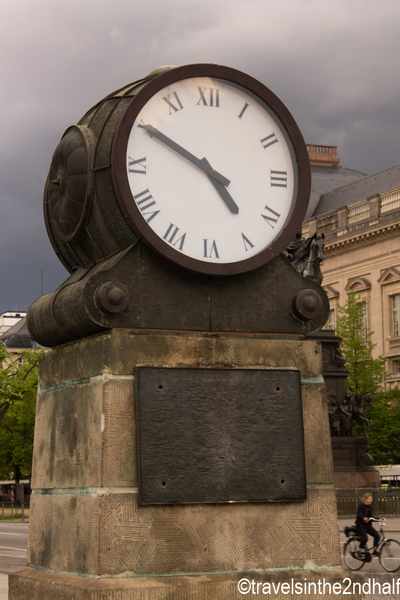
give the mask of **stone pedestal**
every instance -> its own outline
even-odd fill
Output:
[[[364,488],[367,492],[375,486],[378,488],[380,487],[380,475],[378,469],[369,469],[371,470],[349,471],[335,471],[334,475],[335,479],[335,485],[336,489],[341,490],[347,488],[351,489]]]
[[[26,570],[18,574],[10,575],[10,598],[29,598],[29,600],[196,600],[244,600],[250,598],[270,598],[276,600],[286,600],[290,599],[305,600],[316,597],[344,600],[358,600],[365,597],[362,591],[368,583],[357,573],[353,573],[349,579],[349,573],[338,570],[326,569],[320,570],[273,572],[213,574],[161,577],[111,578],[96,578],[86,579],[77,576]],[[30,595],[26,596],[27,589]]]
[[[341,562],[331,445],[320,344],[297,337],[250,334],[181,333],[138,330],[113,330],[107,334],[91,337],[53,349],[41,357],[35,438],[27,569],[10,577],[9,600],[31,599],[84,600],[116,599],[139,600],[178,599],[215,600],[243,598],[236,583],[243,577],[260,581],[290,581],[291,577],[329,578],[332,583],[339,575]],[[135,399],[135,368],[144,367],[291,370],[300,373],[305,456],[306,500],[295,502],[246,502],[145,506],[138,505],[137,429]],[[309,597],[295,594],[296,598]]]
[[[366,437],[332,437],[332,443],[335,477],[335,486],[337,489],[350,488],[373,488],[374,482],[378,488],[380,485],[380,480],[379,471],[373,467],[373,461],[372,457],[369,453],[370,445],[370,438]]]

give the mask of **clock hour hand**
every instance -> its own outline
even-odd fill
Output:
[[[160,141],[165,144],[185,158],[204,172],[205,172],[213,185],[230,210],[236,214],[239,212],[239,208],[230,195],[226,188],[230,183],[230,181],[212,168],[206,158],[199,159],[184,148],[175,142],[170,138],[151,125],[147,124],[139,124],[138,127],[145,129],[150,135],[155,137]]]
[[[239,214],[239,208],[229,193],[226,187],[218,180],[214,178],[206,171],[207,174],[210,181],[214,186],[216,190],[229,209],[233,214]],[[204,158],[201,160],[208,164],[208,160]],[[211,164],[210,167],[211,169]]]

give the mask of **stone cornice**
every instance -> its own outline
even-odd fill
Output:
[[[395,222],[382,222],[373,226],[367,226],[345,234],[342,236],[336,236],[325,241],[324,253],[326,256],[345,252],[352,248],[364,246],[375,242],[384,238],[394,237],[399,235],[400,227],[400,220]]]

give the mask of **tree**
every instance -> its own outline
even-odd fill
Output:
[[[18,480],[20,472],[24,473],[31,471],[37,386],[38,380],[38,359],[43,350],[39,349],[25,351],[22,356],[22,360],[15,358],[4,345],[0,343],[0,478],[8,478],[10,471],[14,471]]]
[[[365,303],[353,293],[349,293],[345,307],[338,307],[339,313],[337,324],[337,336],[342,337],[341,351],[346,360],[346,368],[350,374],[346,383],[348,389],[352,385],[355,394],[359,395],[364,392],[372,392],[372,406],[366,409],[366,415],[370,422],[369,435],[371,439],[371,452],[376,464],[400,463],[400,389],[385,391],[384,384],[386,376],[384,357],[372,358],[372,352],[374,345],[371,340],[372,332],[367,329],[363,317],[365,313]]]
[[[346,360],[346,368],[350,374],[347,381],[347,388],[352,387],[356,396],[364,392],[375,394],[382,391],[385,377],[385,358],[381,356],[375,359],[372,358],[372,351],[375,346],[371,340],[372,332],[366,328],[364,318],[366,304],[353,293],[349,293],[345,307],[338,306],[339,316],[337,322],[337,335],[342,338],[341,351]]]
[[[375,460],[376,464],[400,464],[400,390],[396,388],[379,394],[373,399],[373,403],[367,413],[371,423],[369,433],[371,440],[371,452]]]

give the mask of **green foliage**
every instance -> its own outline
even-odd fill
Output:
[[[346,368],[350,374],[347,381],[347,388],[352,386],[356,395],[366,392],[370,392],[375,394],[382,390],[382,386],[385,378],[385,359],[381,356],[375,359],[372,358],[372,352],[374,345],[371,340],[372,332],[365,329],[362,318],[363,314],[364,303],[353,293],[349,293],[345,307],[338,306],[339,315],[337,321],[337,335],[342,338],[341,351],[346,360]]]
[[[23,474],[31,470],[35,414],[38,373],[37,369],[39,356],[44,350],[39,349],[24,351],[22,361],[16,360],[3,344],[0,344],[0,478],[8,478],[10,471],[20,470]]]
[[[337,335],[342,337],[341,351],[347,362],[346,367],[350,374],[347,381],[347,388],[352,386],[356,395],[366,392],[372,392],[372,406],[367,409],[366,415],[370,422],[368,434],[371,438],[371,452],[376,464],[389,464],[400,463],[400,389],[385,391],[384,384],[386,376],[384,357],[372,358],[372,352],[374,345],[371,340],[372,332],[364,329],[362,319],[363,312],[362,301],[353,293],[349,293],[345,307],[339,307],[339,317],[337,323]]]
[[[367,415],[370,420],[370,425],[369,434],[371,438],[371,452],[375,460],[375,464],[400,464],[400,390],[396,388],[383,393],[378,394],[373,400],[373,404],[368,411]]]

